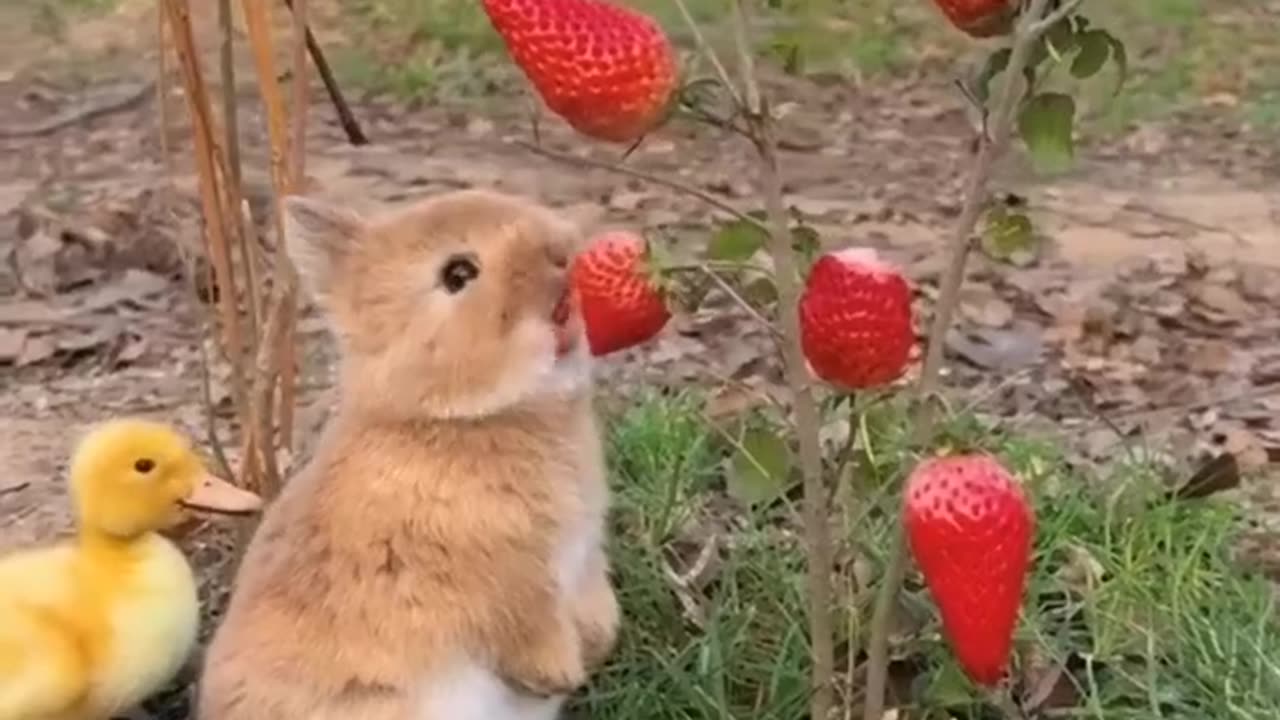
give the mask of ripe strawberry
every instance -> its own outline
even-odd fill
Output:
[[[917,466],[907,481],[904,522],[911,550],[940,611],[944,631],[961,666],[973,681],[989,687],[998,684],[1004,674],[1030,562],[1035,521],[1033,512],[1014,478],[991,456],[977,454],[928,459]]]
[[[1007,34],[1011,30],[1018,3],[1011,0],[933,0],[954,26],[973,37],[986,38]]]
[[[868,388],[891,382],[904,372],[915,337],[912,325],[910,288],[897,269],[879,260],[875,250],[868,248],[851,248],[821,256],[812,267],[799,303],[802,347],[813,373],[826,381],[847,390]]]
[[[599,139],[616,142],[631,142],[648,132],[666,117],[677,83],[676,54],[662,30],[650,17],[603,0],[483,0],[484,8],[511,55],[548,107],[581,133]]]
[[[663,328],[670,317],[663,295],[653,281],[647,269],[648,249],[645,240],[634,233],[623,231],[612,231],[596,236],[588,248],[576,256],[570,270],[570,281],[577,294],[589,347],[593,355],[600,356],[641,343],[653,337]]]

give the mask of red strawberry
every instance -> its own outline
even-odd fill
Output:
[[[875,250],[867,248],[851,248],[821,256],[812,267],[799,303],[802,347],[811,369],[820,378],[846,390],[863,389],[891,382],[904,372],[915,337],[912,325],[910,288],[897,269],[879,260]]]
[[[913,555],[940,610],[944,631],[961,666],[974,682],[987,686],[996,686],[1004,675],[1029,567],[1035,518],[1018,483],[993,457],[979,454],[929,459],[918,465],[907,480],[904,523]]]
[[[985,38],[1006,34],[1011,30],[1017,7],[1017,3],[1010,0],[933,0],[954,26],[973,37]]]
[[[648,249],[645,240],[634,233],[623,231],[611,231],[597,236],[586,249],[575,257],[570,272],[570,281],[578,297],[589,347],[593,355],[600,356],[641,343],[653,337],[664,327],[670,316],[662,294],[651,278],[647,269]]]
[[[601,140],[630,143],[651,130],[666,117],[678,80],[675,52],[661,28],[649,17],[603,0],[483,0],[484,8],[511,55],[548,107],[581,133]]]

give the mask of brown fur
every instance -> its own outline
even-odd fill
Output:
[[[331,316],[343,350],[342,399],[311,460],[269,509],[244,558],[228,611],[208,650],[197,707],[201,720],[410,720],[416,685],[462,654],[483,661],[514,686],[545,695],[571,693],[612,650],[619,613],[602,547],[593,548],[584,586],[568,593],[560,589],[553,562],[558,536],[577,522],[601,523],[606,493],[600,438],[586,388],[567,395],[534,395],[478,416],[459,417],[460,410],[519,374],[539,347],[521,347],[520,322],[548,317],[565,288],[565,267],[579,237],[546,209],[506,195],[470,190],[430,199],[372,223],[311,201],[290,201],[288,241],[301,274]],[[447,297],[433,284],[444,257],[457,252],[474,253],[482,272],[461,294]]]

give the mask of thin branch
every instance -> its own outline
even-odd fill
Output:
[[[705,39],[699,26],[692,16],[684,0],[673,0],[692,35],[698,50],[711,64],[724,87],[731,97],[735,106],[740,107],[745,106],[730,75],[718,56]]]
[[[219,315],[223,324],[222,349],[230,359],[233,394],[243,424],[246,420],[247,385],[239,360],[243,353],[244,343],[236,300],[238,294],[232,264],[231,246],[234,242],[237,224],[228,222],[224,213],[226,192],[236,193],[234,186],[228,187],[224,180],[229,177],[225,158],[216,142],[216,134],[206,86],[201,71],[190,20],[190,10],[186,0],[163,0],[165,14],[179,61],[182,82],[195,140],[195,155],[200,199],[205,225],[204,239],[218,294]]]
[[[765,328],[770,332],[770,336],[777,340],[777,332],[773,325],[748,301],[714,270],[706,264],[702,264],[698,268],[740,307]]]
[[[994,110],[989,135],[984,133],[966,185],[963,206],[948,240],[949,260],[941,285],[928,338],[928,346],[916,393],[917,405],[914,420],[914,439],[917,446],[923,445],[933,433],[934,403],[926,401],[935,393],[939,381],[947,333],[951,325],[972,244],[971,236],[988,198],[988,184],[995,162],[1007,147],[1019,103],[1024,91],[1023,69],[1028,65],[1034,44],[1046,30],[1072,10],[1078,0],[1066,4],[1049,16],[1044,17],[1049,0],[1031,0],[1016,25],[1010,58],[1003,75],[1001,89]],[[869,638],[864,720],[882,720],[888,668],[888,634],[906,568],[906,538],[899,524],[874,608]]]
[[[617,164],[550,150],[528,142],[517,140],[515,144],[529,151],[547,158],[568,164],[604,170],[670,189],[682,194],[696,198],[739,219],[767,232],[769,226],[709,193],[680,181]]]
[[[324,85],[350,143],[357,146],[368,144],[369,140],[362,129],[339,87],[322,49],[308,25],[305,32],[305,38],[307,49]],[[293,0],[285,0],[286,5],[292,12]]]
[[[241,157],[238,132],[238,117],[236,84],[234,64],[234,33],[231,0],[218,0],[218,21],[221,38],[220,51],[220,77],[223,87],[223,118],[227,157],[232,180],[238,187],[241,182]]]
[[[212,373],[209,354],[204,342],[205,337],[213,339],[216,332],[212,309],[203,309],[198,290],[199,277],[197,261],[189,247],[184,242],[175,243],[188,280],[189,297],[192,309],[198,316],[203,331],[198,342],[200,366],[200,389],[205,419],[205,431],[206,441],[213,456],[216,471],[224,478],[234,478],[233,471],[217,432],[217,414],[212,392]],[[169,140],[169,74],[165,31],[167,18],[163,0],[157,2],[157,77],[155,82],[157,95],[157,127],[164,183],[161,195],[162,212],[168,217],[173,213],[170,194],[173,188],[174,167]]]
[[[292,142],[290,146],[289,169],[292,189],[302,188],[305,171],[305,149],[309,80],[307,70],[307,48],[305,40],[308,30],[308,0],[292,0],[293,28],[293,52],[291,109],[292,113]]]
[[[832,556],[828,510],[822,474],[822,456],[819,412],[812,390],[800,338],[799,316],[796,310],[800,293],[798,271],[789,229],[789,220],[785,204],[773,121],[762,99],[753,59],[748,0],[735,0],[733,18],[739,70],[742,75],[746,106],[746,119],[753,136],[760,163],[760,173],[768,220],[769,249],[774,262],[778,297],[777,318],[783,334],[782,353],[785,377],[791,396],[797,434],[804,493],[804,525],[807,555],[810,647],[812,663],[810,717],[814,720],[827,720],[834,703],[834,649],[831,576]]]

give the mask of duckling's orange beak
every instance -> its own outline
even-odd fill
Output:
[[[256,494],[238,487],[209,473],[204,473],[197,478],[195,488],[191,495],[181,501],[182,505],[193,509],[226,514],[237,514],[258,512],[263,506],[262,499]]]

